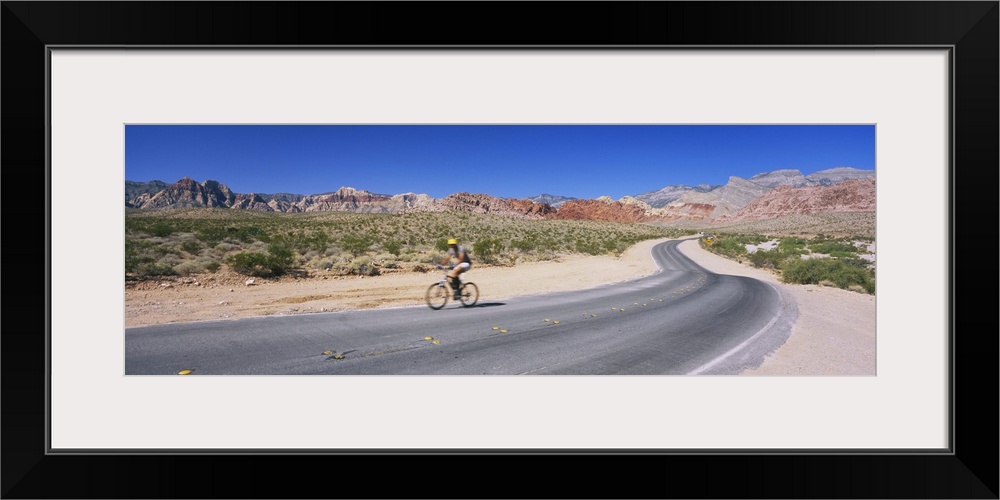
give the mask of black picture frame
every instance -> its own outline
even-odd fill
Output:
[[[2,338],[2,493],[4,498],[183,498],[452,497],[526,498],[998,498],[997,408],[997,316],[988,305],[997,292],[985,264],[968,254],[972,243],[991,254],[995,240],[998,157],[998,2],[593,2],[540,4],[536,2],[3,2],[2,11],[2,163],[8,180],[4,194],[8,228],[19,229],[3,248],[4,258],[17,270],[45,270],[45,280],[34,274],[15,275],[15,286],[35,285],[38,292],[7,295],[7,329]],[[952,47],[952,135],[950,276],[952,453],[922,454],[795,454],[468,453],[360,453],[352,455],[224,453],[220,454],[47,454],[47,337],[50,314],[49,221],[47,207],[39,207],[43,191],[48,205],[47,46],[117,46],[331,46],[584,47],[741,46]],[[329,478],[311,472],[316,465],[332,471]],[[966,302],[958,302],[959,284],[965,291]],[[469,480],[484,490],[466,489]]]

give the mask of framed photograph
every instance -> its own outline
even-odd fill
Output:
[[[454,30],[441,17],[459,6],[441,3],[266,2],[162,3],[3,2],[4,158],[10,186],[44,186],[44,248],[39,253],[8,244],[8,263],[46,270],[43,290],[7,299],[11,319],[20,311],[45,319],[35,335],[19,335],[10,327],[4,341],[4,496],[217,496],[180,478],[211,474],[226,496],[275,496],[228,473],[227,465],[309,461],[366,464],[404,480],[421,478],[417,464],[487,456],[509,465],[528,459],[592,456],[580,469],[595,473],[613,459],[649,460],[657,468],[688,463],[703,471],[666,484],[660,479],[558,488],[560,496],[653,497],[883,497],[997,498],[996,433],[976,422],[996,422],[995,377],[996,321],[957,301],[957,286],[971,259],[957,249],[981,238],[960,230],[984,219],[997,174],[998,2],[783,2],[779,3],[667,2],[573,5],[574,17],[593,22],[570,26],[521,4],[462,4],[462,9],[491,11],[475,31]],[[878,259],[875,370],[841,377],[803,369],[772,376],[712,376],[708,364],[691,369],[701,376],[274,376],[138,376],[125,340],[123,194],[130,135],[144,126],[385,126],[659,126],[849,126],[875,132]],[[39,213],[37,196],[8,203],[8,217]],[[84,465],[91,472],[86,486],[49,479]],[[281,481],[282,497],[323,495],[320,484],[297,488]],[[136,478],[157,478],[157,459],[172,466],[171,485]],[[523,486],[506,485],[487,496],[523,496]],[[366,496],[364,484],[337,492],[342,496]],[[388,496],[419,496],[402,484]],[[521,480],[551,475],[533,466]],[[592,33],[601,25],[614,35],[608,41]],[[107,458],[128,459],[127,474]],[[508,34],[510,23],[523,27],[518,37]]]

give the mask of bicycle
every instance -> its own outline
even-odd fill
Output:
[[[425,293],[425,299],[428,305],[431,309],[438,310],[444,307],[449,299],[454,297],[454,290],[450,282],[450,278],[445,274],[440,280],[429,287]],[[478,300],[479,293],[477,285],[471,282],[466,282],[462,281],[459,290],[459,299],[464,307],[469,307],[475,305]],[[444,267],[438,266],[439,270]],[[446,269],[453,269],[453,266]]]

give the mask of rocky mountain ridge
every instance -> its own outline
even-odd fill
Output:
[[[536,196],[527,198],[537,203],[542,203],[550,205],[554,208],[558,208],[567,201],[574,200],[577,198],[546,194],[541,194]]]
[[[839,183],[849,179],[868,178],[875,178],[875,170],[864,170],[851,167],[836,167],[819,171],[805,176],[798,169],[783,169],[757,174],[745,180],[755,185],[769,190],[779,186],[803,187],[812,186],[827,186]],[[713,193],[718,196],[717,191],[726,187],[729,183],[723,185],[716,185],[700,184],[696,186],[680,185],[670,185],[659,190],[642,193],[634,197],[646,202],[655,208],[663,208],[678,200],[696,202],[703,202],[714,198]],[[702,197],[698,194],[708,194],[708,197]],[[739,177],[733,177],[729,179],[730,184],[733,179]]]
[[[360,213],[400,213],[416,211],[461,211],[531,219],[579,219],[630,223],[683,221],[692,222],[732,221],[800,213],[851,211],[874,211],[874,171],[841,167],[804,175],[798,170],[780,170],[759,174],[748,179],[732,176],[725,185],[668,186],[660,190],[614,200],[606,196],[593,199],[579,199],[545,194],[525,199],[500,198],[489,195],[464,192],[438,198],[412,193],[388,195],[347,187],[329,193],[309,195],[287,194],[234,193],[225,185],[213,180],[199,183],[188,177],[169,185],[160,181],[142,182],[126,181],[126,207],[150,210],[174,208],[208,207],[285,212],[344,211]]]
[[[794,187],[786,185],[779,186],[733,213],[720,216],[714,220],[720,223],[738,221],[766,219],[791,214],[838,213],[845,212],[875,212],[876,179],[870,179],[851,179],[828,186],[816,186]]]

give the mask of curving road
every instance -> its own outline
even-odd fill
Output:
[[[771,285],[751,278],[710,273],[683,254],[677,246],[684,240],[672,240],[654,246],[650,255],[661,269],[658,273],[638,279],[583,290],[516,297],[500,301],[483,300],[468,309],[451,300],[445,308],[435,312],[426,306],[150,326],[125,330],[125,375],[174,375],[186,368],[194,375],[273,375],[288,374],[409,375],[548,374],[571,375],[732,375],[759,364],[788,338],[798,313],[794,303]],[[489,283],[479,283],[482,292],[489,290]]]

